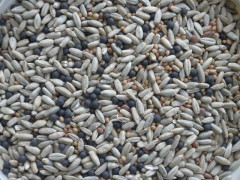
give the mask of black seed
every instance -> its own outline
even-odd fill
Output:
[[[233,78],[230,76],[228,76],[224,78],[224,79],[226,83],[227,84],[232,84],[233,82]]]
[[[130,45],[128,44],[123,44],[123,45],[122,49],[125,50],[130,49]]]
[[[38,168],[43,168],[43,162],[39,161],[36,163]]]
[[[177,71],[173,71],[170,75],[171,78],[178,78],[179,77],[179,73]]]
[[[190,76],[194,77],[198,75],[198,71],[196,69],[192,69],[190,72]]]
[[[101,36],[100,39],[100,43],[106,44],[108,41],[108,40],[107,36]]]
[[[73,114],[73,113],[70,109],[66,109],[65,112],[65,118],[67,118],[68,116],[68,118],[72,116]]]
[[[121,152],[123,148],[123,146],[122,145],[118,145],[117,148],[119,152]]]
[[[182,50],[181,46],[177,45],[174,45],[173,48],[176,54],[182,51]]]
[[[36,48],[33,50],[33,54],[36,55],[40,55],[41,53],[41,49],[40,48]]]
[[[32,139],[30,143],[31,146],[37,146],[38,144],[38,140],[36,139]]]
[[[87,174],[89,176],[95,176],[95,170],[92,169],[88,171]]]
[[[168,145],[172,144],[174,140],[172,139],[174,138],[169,138],[165,140],[167,145]]]
[[[104,68],[102,67],[98,67],[97,72],[99,74],[103,74],[104,70]]]
[[[25,163],[27,161],[27,157],[25,155],[21,155],[19,156],[19,160],[21,163]]]
[[[13,93],[8,91],[8,92],[5,93],[6,100],[7,99],[8,99],[13,96]]]
[[[78,135],[79,138],[84,138],[85,136],[86,135],[82,132],[79,132]]]
[[[208,131],[211,130],[211,125],[209,124],[203,124],[203,126],[202,126],[204,129],[204,131]]]
[[[127,104],[130,108],[135,107],[136,104],[134,100],[129,100],[128,99]]]
[[[90,95],[90,99],[94,100],[97,99],[97,95],[95,93],[91,93]]]
[[[141,64],[142,66],[146,67],[147,66],[149,61],[146,59],[142,61]]]
[[[18,6],[17,4],[13,4],[13,6],[12,4],[10,8],[12,9]]]
[[[226,44],[222,44],[227,47],[227,50],[230,50],[231,46],[232,45]]]
[[[170,29],[173,29],[174,27],[174,22],[169,20],[167,23],[167,27]]]
[[[174,49],[170,49],[170,55],[175,55],[175,53]]]
[[[77,49],[82,50],[83,48],[82,49],[82,44],[79,43],[75,45],[75,49],[76,47]]]
[[[187,15],[188,10],[186,8],[182,8],[180,12],[182,16],[183,14],[183,16]]]
[[[37,36],[36,35],[32,35],[30,38],[30,42],[33,42],[31,43],[36,42]]]
[[[63,106],[65,102],[65,99],[63,97],[59,97],[58,99],[57,97],[56,104],[58,106]]]
[[[106,20],[109,19],[111,17],[110,13],[104,13],[102,17],[104,17],[102,18]]]
[[[109,18],[108,20],[107,18],[107,24],[111,26],[115,25],[115,22],[113,18]]]
[[[222,167],[221,167],[223,171],[228,171],[229,167],[229,165],[222,165]]]
[[[67,2],[61,2],[60,5],[60,9],[68,9],[69,5]]]
[[[141,150],[141,149],[137,151],[138,156],[140,157],[145,154],[143,150]]]
[[[65,112],[65,110],[64,109],[60,109],[58,112],[59,117],[60,116],[64,116]]]
[[[223,32],[219,34],[220,39],[222,40],[226,40],[227,39],[227,35],[226,37],[225,32],[224,34]]]
[[[121,122],[117,121],[113,122],[113,127],[116,129],[118,129],[122,127]]]
[[[60,77],[60,73],[58,71],[54,71],[53,73],[52,71],[51,78],[56,79],[58,79]]]
[[[114,97],[112,97],[111,100],[113,104],[117,104],[118,102],[118,98]]]
[[[205,91],[208,96],[209,96],[213,95],[214,91],[212,89],[208,88],[209,89],[205,89],[207,90]]]
[[[165,168],[168,173],[171,169],[169,166],[166,166]]]
[[[124,104],[125,103],[121,100],[119,100],[117,104],[119,107],[123,106]]]
[[[65,81],[66,76],[62,74],[61,73],[60,78],[64,83]]]
[[[160,31],[160,32],[157,33],[160,35],[160,37],[164,36],[164,33]]]
[[[83,50],[87,48],[88,46],[88,42],[85,40],[81,42],[82,48]]]
[[[6,168],[10,168],[11,165],[10,164],[8,161],[4,161],[4,163],[3,167]]]
[[[59,143],[59,150],[63,151],[66,147],[66,145],[61,143],[60,145]]]
[[[214,77],[212,75],[208,75],[206,78],[205,82],[206,80],[206,84],[207,82],[210,86],[214,85]]]
[[[109,135],[106,140],[111,142],[112,140],[113,142],[114,137],[111,135]]]
[[[109,63],[111,59],[111,56],[110,56],[106,54],[104,55],[103,56],[103,60],[106,62],[104,63]]]
[[[155,114],[154,117],[153,121],[156,123],[160,123],[161,119],[161,118],[160,114]]]
[[[85,140],[85,143],[88,145],[95,146],[97,144],[91,139],[87,140]]]
[[[177,146],[180,150],[181,149],[184,147],[184,142],[180,141],[179,142]]]
[[[2,173],[6,175],[10,173],[10,170],[7,168],[3,168],[2,171]]]
[[[0,46],[2,46],[3,41],[3,37],[0,37]]]
[[[9,142],[7,141],[2,141],[2,145],[6,150],[9,146]]]
[[[108,172],[109,171],[104,171],[101,175],[103,178],[108,179],[110,175]]]
[[[131,6],[130,5],[129,10],[131,13],[136,13],[136,12],[138,8],[137,6]]]
[[[63,48],[63,54],[66,55],[70,53],[69,48]]]
[[[66,75],[65,82],[72,82],[72,77],[71,76],[67,76]]]
[[[56,11],[56,17],[58,17],[62,15],[61,11],[58,9]]]
[[[87,157],[88,156],[86,152],[85,151],[81,151],[79,155],[81,159],[83,159]]]
[[[7,22],[3,19],[0,19],[0,25],[5,25],[6,23]]]
[[[154,20],[155,17],[155,13],[151,13],[150,16],[150,20]]]
[[[54,122],[58,119],[58,118],[57,114],[51,114],[49,117],[50,120]]]
[[[137,73],[135,72],[137,71],[131,70],[130,70],[129,74],[127,75],[131,78],[135,77]]]
[[[137,169],[141,171],[141,169],[145,168],[144,167],[144,163],[140,162],[138,163],[137,164]]]
[[[115,44],[116,44],[117,47],[122,48],[123,45],[121,40],[116,40]]]
[[[104,69],[109,66],[108,62],[107,64],[106,62],[103,66]]]
[[[75,61],[74,64],[74,68],[81,68],[82,66],[82,62],[80,61]]]
[[[49,33],[49,28],[46,26],[45,26],[42,31],[44,31],[42,32],[46,34]]]
[[[142,27],[143,32],[147,33],[150,29],[149,25],[147,24],[143,24]]]
[[[64,120],[65,124],[70,124],[71,120],[71,118],[65,118]]]
[[[101,165],[105,163],[105,159],[104,158],[100,158],[99,160]]]
[[[24,31],[20,33],[20,39],[22,40],[27,38],[27,35],[25,31]]]
[[[240,139],[238,136],[234,136],[232,142],[234,144],[236,144]]]
[[[101,89],[97,87],[96,89],[95,87],[94,93],[98,95],[100,95],[101,91]]]
[[[117,168],[112,169],[112,174],[115,175],[119,175],[120,168],[117,167]]]
[[[68,160],[62,160],[61,163],[64,167],[68,167],[69,165],[70,164]]]
[[[8,120],[2,120],[1,122],[2,126],[5,126],[3,127],[7,126]]]
[[[202,97],[202,93],[200,92],[196,92],[194,95],[194,97],[198,100],[200,100]]]
[[[129,170],[131,174],[136,174],[137,170],[136,166],[130,166]]]
[[[96,109],[98,108],[99,104],[97,100],[93,100],[95,101],[92,101],[90,107]]]

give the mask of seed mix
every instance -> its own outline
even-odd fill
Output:
[[[18,0],[0,17],[0,169],[11,180],[19,179],[46,180],[78,180],[112,179],[119,180],[163,180],[167,179],[186,180],[214,179],[231,180],[231,174],[240,164],[240,93],[239,89],[240,79],[240,53],[239,36],[240,18],[234,10],[234,5],[226,0],[107,0]]]

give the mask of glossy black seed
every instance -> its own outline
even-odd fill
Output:
[[[144,163],[140,162],[138,163],[137,164],[137,169],[140,170],[144,168]]]
[[[106,140],[110,142],[113,141],[114,137],[111,135],[109,135]]]
[[[108,20],[107,18],[107,23],[110,27],[111,26],[115,25],[115,22],[113,18],[109,18]]]
[[[130,166],[129,170],[130,172],[130,174],[136,174],[137,170],[136,166]]]
[[[97,98],[97,94],[93,93],[91,93],[89,97],[91,98],[89,99],[96,100]]]
[[[222,40],[226,40],[227,38],[226,34],[222,32],[222,33],[219,34],[220,39]]]
[[[123,146],[122,145],[118,145],[117,148],[119,152],[121,152],[123,148]]]
[[[193,83],[194,82],[198,82],[199,80],[197,76],[196,76],[191,79]]]
[[[138,156],[140,157],[145,154],[143,150],[141,150],[141,149],[137,151]]]
[[[143,24],[142,27],[143,32],[147,33],[150,29],[149,25],[147,24]]]
[[[226,83],[227,84],[232,84],[233,82],[233,78],[230,76],[228,76],[224,78],[224,79]]]
[[[194,77],[198,75],[198,71],[196,69],[192,69],[190,72],[190,76]]]
[[[99,104],[97,100],[93,100],[95,101],[92,101],[90,107],[96,109],[98,108]]]
[[[95,170],[92,169],[88,171],[87,174],[89,176],[95,176]]]
[[[80,158],[83,159],[87,157],[88,156],[86,152],[85,151],[81,151],[79,154]]]
[[[91,139],[87,140],[85,140],[85,144],[93,146],[96,146],[96,143]]]
[[[63,48],[63,54],[66,55],[70,53],[69,48]]]
[[[170,75],[171,78],[178,78],[179,77],[179,73],[177,71],[173,71]]]
[[[86,135],[82,132],[79,132],[78,135],[79,138],[84,138],[85,136]]]
[[[165,140],[166,144],[168,145],[172,144],[174,140],[172,139],[174,138],[169,138]]]
[[[103,178],[107,179],[111,176],[110,175],[108,171],[104,171],[101,175]]]
[[[62,15],[61,11],[62,10],[58,9],[56,11],[56,17],[58,17]]]
[[[2,120],[0,121],[2,125],[3,126],[5,126],[3,127],[7,126],[8,120]],[[1,143],[0,142],[0,144],[1,144]]]
[[[174,49],[170,49],[170,55],[175,55],[175,53]]]
[[[79,43],[75,45],[75,48],[81,50],[83,49],[82,46],[83,45]]]
[[[40,48],[36,48],[33,50],[33,54],[36,55],[40,55],[41,53],[41,49]]]
[[[65,78],[65,82],[72,82],[72,80],[73,80],[71,76],[66,76]]]
[[[137,6],[131,6],[130,5],[129,10],[131,13],[136,13],[136,12],[138,8]]]
[[[36,164],[38,168],[43,168],[43,162],[39,161],[36,163]]]
[[[119,100],[117,104],[119,107],[123,106],[125,103],[121,100]]]
[[[32,139],[30,143],[31,146],[37,146],[38,144],[38,140],[36,139]]]
[[[170,29],[173,29],[174,27],[174,22],[169,20],[167,23],[167,27]]]
[[[60,116],[64,116],[65,112],[65,110],[64,109],[60,109],[57,114]]]
[[[117,47],[122,48],[123,45],[121,40],[116,40],[115,44],[116,44]]]
[[[119,175],[120,168],[117,167],[117,168],[112,169],[112,174],[115,175]]]
[[[80,61],[75,61],[74,64],[74,68],[81,68],[82,66],[82,62]]]
[[[203,124],[203,126],[202,126],[204,129],[204,131],[208,131],[211,130],[211,125],[209,124]]]
[[[125,50],[130,49],[130,45],[128,44],[123,44],[123,45],[122,49]]]
[[[69,165],[70,164],[68,160],[62,160],[61,163],[64,167],[68,167]]]
[[[60,9],[68,9],[69,5],[67,2],[61,2],[60,5]]]
[[[229,167],[229,165],[222,165],[221,169],[224,171],[228,171]]]
[[[118,102],[118,98],[114,97],[112,97],[111,100],[113,104],[117,104]]]
[[[13,96],[13,93],[8,91],[8,92],[5,93],[6,100],[7,99],[8,99]]]
[[[206,89],[205,93],[206,91],[206,95],[211,96],[213,95],[214,91],[212,89],[208,88],[209,89]]]
[[[107,153],[105,153],[97,155],[100,157],[98,158],[102,158],[104,159],[109,155]]]
[[[104,68],[102,67],[98,67],[97,72],[99,74],[103,74],[104,70]]]
[[[19,160],[21,163],[25,163],[27,161],[27,157],[25,155],[21,155],[19,156]]]
[[[73,114],[73,113],[70,109],[66,109],[65,112],[65,118],[67,118],[68,116],[68,118],[72,116]]]
[[[160,114],[155,114],[154,117],[153,121],[156,123],[160,123],[161,119],[162,119]]]
[[[6,141],[2,141],[2,145],[6,150],[9,146],[9,142],[5,140]]]
[[[58,79],[60,77],[60,73],[58,71],[54,71],[53,73],[52,71],[51,78],[56,79]]]
[[[206,78],[205,82],[209,84],[210,86],[214,85],[214,77],[212,75],[208,75]]]
[[[121,122],[117,121],[116,121],[114,122],[113,123],[113,127],[116,129],[118,129],[122,127],[122,126]]]
[[[36,42],[37,36],[36,35],[32,35],[30,38],[30,41],[31,43]]]
[[[64,82],[65,82],[66,76],[62,74],[60,75],[60,79]]]
[[[179,142],[177,146],[180,150],[181,149],[184,147],[184,142],[180,141]]]
[[[10,164],[8,161],[4,161],[3,167],[6,168],[10,168],[11,165]]]
[[[100,43],[106,44],[108,41],[108,40],[107,36],[101,36],[100,39]]]
[[[71,118],[65,118],[64,120],[65,124],[70,124],[71,120]]]
[[[58,106],[63,106],[65,102],[65,99],[63,97],[59,97],[58,99],[57,97],[56,104]]]
[[[57,114],[51,114],[49,117],[50,120],[54,122],[58,119],[58,118]]]
[[[3,19],[0,19],[0,25],[5,25],[6,23],[7,22]]]
[[[65,149],[66,145],[61,143],[60,145],[59,143],[59,150],[63,151]]]
[[[20,39],[22,40],[27,38],[27,35],[25,31],[24,31],[20,33]]]
[[[81,42],[82,48],[83,50],[87,48],[88,46],[88,42],[85,40]]]
[[[101,165],[105,163],[105,159],[104,158],[100,158],[99,160]]]
[[[200,100],[202,97],[202,93],[200,92],[196,92],[194,95],[194,97],[198,100]]]
[[[155,13],[151,13],[150,16],[150,20],[154,20],[155,17]]]
[[[166,166],[165,169],[168,173],[171,169],[169,166]]]
[[[187,15],[188,10],[185,8],[181,8],[181,12],[180,10],[181,15],[185,16],[186,15]]]
[[[2,173],[6,175],[10,173],[10,170],[7,168],[3,168],[2,171]]]
[[[135,107],[136,104],[134,100],[129,100],[128,99],[127,104],[130,108]]]
[[[96,89],[95,87],[94,93],[98,95],[100,95],[101,91],[101,89],[97,87]]]
[[[44,31],[42,32],[46,34],[49,33],[49,28],[46,26],[45,26],[42,31]]]
[[[130,70],[129,74],[127,75],[131,78],[135,77],[137,73],[135,72],[137,71],[131,70]]]
[[[110,13],[104,13],[102,17],[104,17],[102,18],[106,20],[109,19],[111,17]]]
[[[147,66],[149,61],[146,59],[142,61],[141,64],[142,66],[146,67]]]
[[[110,56],[106,54],[104,55],[103,56],[103,60],[106,62],[104,63],[109,63],[111,59],[111,56]]]
[[[181,46],[177,45],[174,45],[173,48],[176,54],[182,51],[182,50]]]
[[[240,139],[238,136],[234,136],[232,142],[234,144],[236,144]]]

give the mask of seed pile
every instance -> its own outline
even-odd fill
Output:
[[[240,17],[236,15],[231,4],[225,0],[114,0],[70,0],[66,1],[50,0],[18,0],[0,19],[0,169],[12,180],[20,178],[38,180],[44,179],[67,180],[82,179],[86,180],[109,179],[121,180],[132,179],[154,180],[173,179],[181,180],[220,179],[227,180],[231,179],[231,172],[240,165],[240,88],[240,52],[239,37]]]

